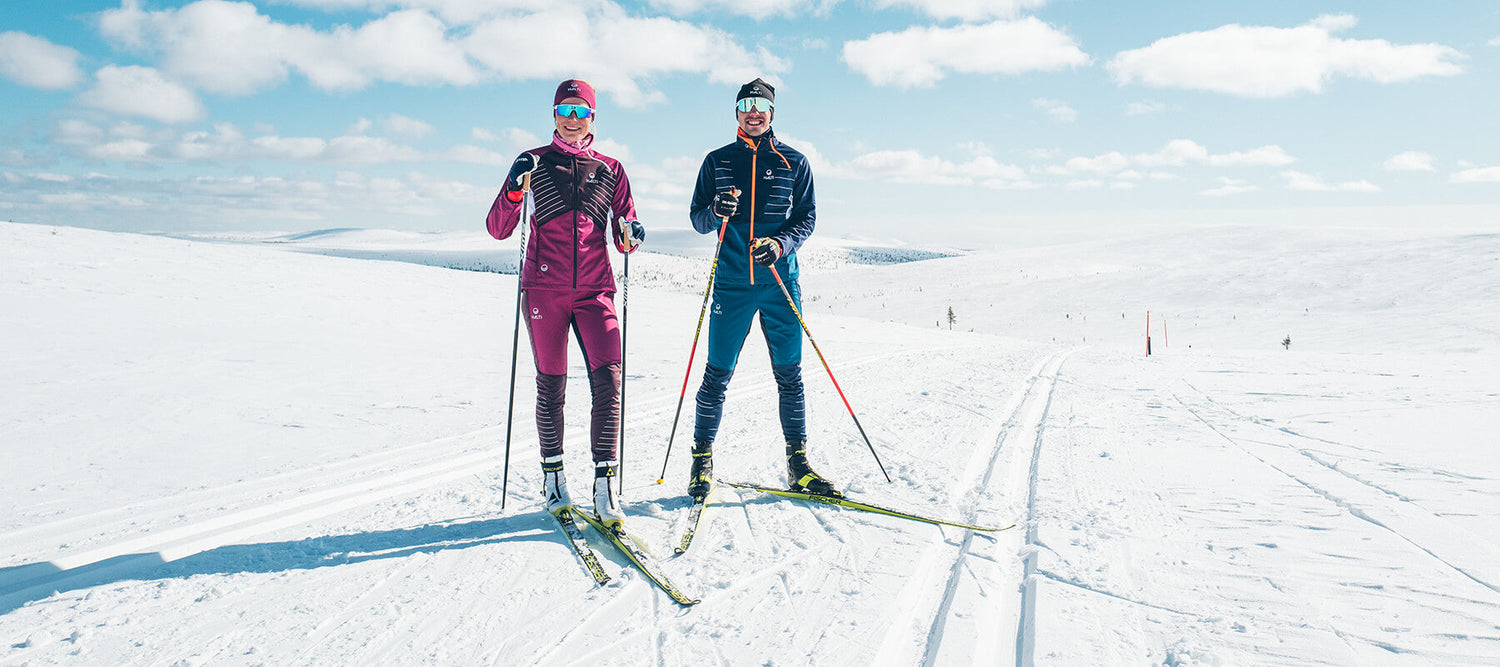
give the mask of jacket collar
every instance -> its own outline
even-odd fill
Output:
[[[594,153],[591,147],[595,137],[593,133],[589,133],[579,142],[575,144],[566,141],[554,130],[552,146],[556,149],[566,154],[591,158],[595,157]]]

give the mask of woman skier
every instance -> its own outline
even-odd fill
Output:
[[[572,78],[559,84],[554,96],[553,115],[555,130],[551,143],[519,154],[486,219],[489,233],[501,241],[512,235],[519,225],[527,175],[535,206],[526,243],[521,277],[522,303],[537,370],[536,420],[544,479],[543,495],[549,512],[572,505],[563,476],[563,414],[569,330],[575,335],[587,366],[593,401],[590,438],[594,470],[594,511],[601,523],[614,527],[624,523],[619,501],[618,450],[621,404],[621,340],[614,300],[616,288],[605,235],[621,253],[634,252],[646,234],[637,218],[628,179],[620,162],[593,150],[596,93],[590,83]]]

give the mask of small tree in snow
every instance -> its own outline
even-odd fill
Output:
[[[956,317],[950,304],[947,311],[947,319],[949,327],[951,331],[956,321]]]
[[[1281,343],[1285,349],[1289,350],[1291,342],[1291,338],[1288,334]]]

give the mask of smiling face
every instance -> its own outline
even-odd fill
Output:
[[[565,141],[576,144],[592,132],[593,115],[583,120],[572,116],[558,116],[554,111],[554,119],[557,133]],[[561,104],[587,105],[587,101],[577,97],[569,97],[562,100]]]
[[[770,109],[762,110],[740,111],[736,109],[736,117],[740,130],[745,134],[752,137],[757,137],[765,133],[770,127],[772,113]]]

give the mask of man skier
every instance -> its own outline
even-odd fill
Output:
[[[741,87],[736,98],[737,137],[733,142],[709,153],[701,166],[690,208],[691,223],[700,234],[716,233],[728,220],[718,258],[709,326],[707,363],[698,393],[689,494],[696,500],[706,496],[712,484],[711,448],[721,422],[725,393],[753,319],[758,312],[779,393],[779,415],[786,446],[789,486],[793,490],[828,496],[841,496],[832,483],[812,470],[806,455],[805,399],[801,375],[801,327],[770,267],[775,266],[800,311],[801,307],[796,253],[815,227],[815,203],[812,173],[804,155],[776,139],[771,127],[775,90],[759,77]]]
[[[572,505],[563,476],[563,411],[566,382],[568,334],[571,328],[585,358],[592,393],[591,452],[595,463],[594,492],[595,514],[601,522],[614,527],[624,523],[619,501],[618,458],[622,349],[614,301],[616,288],[607,248],[607,235],[621,253],[634,252],[646,233],[636,216],[629,183],[621,163],[592,149],[596,95],[591,84],[572,78],[561,83],[555,92],[553,110],[555,129],[552,142],[519,155],[487,218],[488,231],[497,239],[509,238],[520,222],[523,180],[528,173],[536,204],[532,232],[527,239],[521,284],[525,316],[537,369],[536,419],[544,476],[543,494],[549,511]]]

